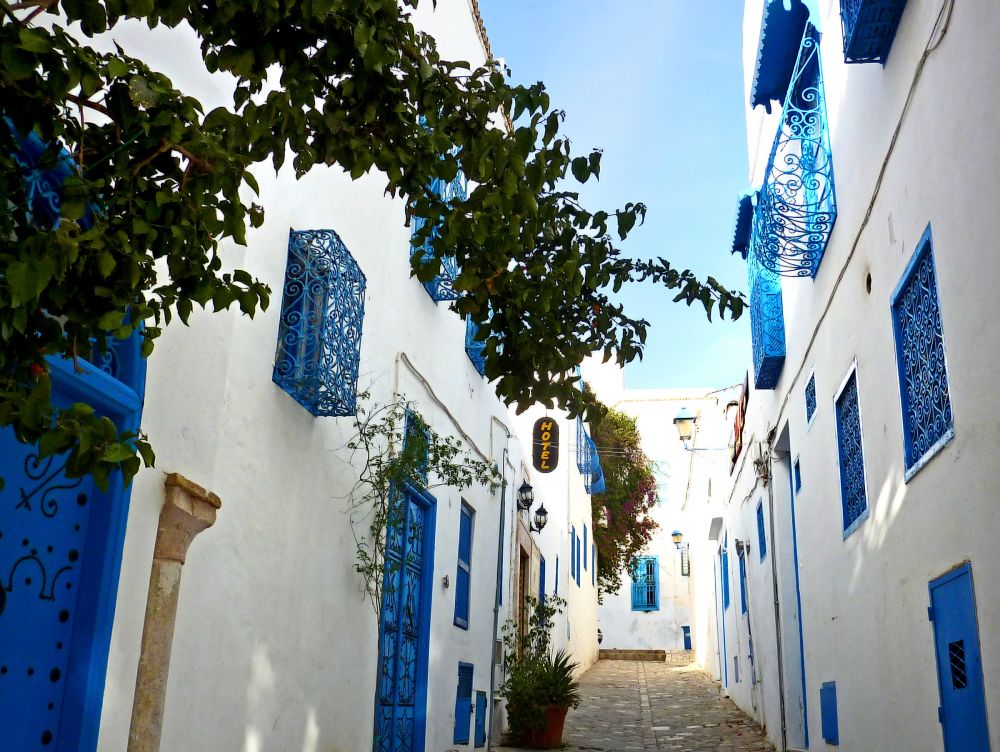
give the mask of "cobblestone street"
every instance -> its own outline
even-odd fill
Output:
[[[668,656],[666,663],[610,660],[599,660],[582,678],[583,704],[567,716],[564,737],[565,749],[613,752],[651,752],[665,750],[689,752],[766,752],[774,749],[760,728],[728,699],[720,697],[716,684],[683,654]]]

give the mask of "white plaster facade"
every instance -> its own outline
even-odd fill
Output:
[[[224,501],[215,526],[191,547],[184,569],[163,726],[163,750],[286,750],[355,752],[372,748],[379,631],[376,614],[362,593],[346,499],[358,473],[345,446],[353,431],[352,418],[314,418],[271,380],[278,329],[289,229],[335,229],[367,277],[359,386],[378,404],[404,394],[439,433],[457,436],[478,457],[498,464],[508,485],[505,500],[509,520],[513,504],[511,490],[524,459],[510,416],[464,352],[465,323],[444,304],[435,304],[410,272],[403,200],[384,196],[384,179],[376,173],[352,182],[340,169],[318,167],[298,182],[288,167],[276,174],[266,165],[256,170],[267,218],[262,229],[249,231],[246,249],[226,244],[221,253],[227,268],[242,267],[271,286],[272,306],[252,321],[234,312],[193,314],[190,327],[168,326],[149,361],[143,426],[157,452],[156,470],[141,471],[133,486],[100,728],[99,750],[115,752],[126,749],[155,532],[163,496],[163,473],[179,472],[216,493]],[[452,744],[458,662],[474,664],[473,691],[488,691],[494,654],[493,636],[501,495],[480,487],[463,491],[440,487],[430,491],[436,499],[425,749],[467,748]],[[98,42],[110,48],[112,40],[140,55],[210,107],[227,102],[229,79],[205,73],[194,36],[186,29],[151,31],[129,22]],[[421,3],[416,22],[435,36],[444,58],[484,62],[485,46],[474,5],[466,0]],[[460,507],[463,501],[475,509],[469,629],[453,624]]]
[[[748,542],[749,615],[728,615],[725,652],[748,666],[746,630],[734,635],[733,620],[752,628],[756,671],[722,675],[726,691],[741,707],[762,722],[778,748],[805,749],[821,749],[828,748],[821,732],[820,687],[835,680],[840,750],[944,750],[933,623],[928,620],[929,582],[966,561],[972,564],[991,748],[1000,746],[996,698],[1000,696],[1000,593],[995,492],[1000,476],[994,454],[1000,435],[1000,411],[987,396],[995,391],[1000,339],[995,298],[1000,268],[991,249],[1000,230],[994,165],[1000,160],[1000,144],[988,124],[1000,107],[1000,62],[992,50],[1000,30],[1000,7],[993,3],[908,2],[886,64],[845,65],[838,2],[818,0],[812,18],[822,32],[821,52],[839,213],[817,276],[782,279],[787,359],[774,390],[751,390],[743,451],[723,495],[720,542],[728,542],[732,599],[738,606],[739,586],[735,541]],[[955,435],[916,474],[904,472],[902,416],[890,300],[928,224],[931,228]],[[847,375],[857,368],[868,514],[850,534],[844,535],[834,400]],[[779,115],[747,110],[750,186],[759,188]],[[745,3],[744,60],[748,96],[758,44],[763,0]],[[814,373],[818,406],[812,422],[806,419],[804,388]],[[761,562],[756,505],[761,504],[768,552]],[[796,459],[801,466],[801,490],[793,493],[789,475]]]

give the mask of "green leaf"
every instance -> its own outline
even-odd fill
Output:
[[[116,442],[108,446],[101,455],[101,460],[106,462],[115,463],[129,459],[135,456],[135,451],[128,445]]]
[[[36,53],[45,53],[51,51],[52,45],[49,34],[41,29],[24,27],[19,30],[19,39],[21,48],[29,52]]]
[[[46,256],[26,262],[14,261],[9,264],[6,271],[6,278],[11,297],[12,306],[19,307],[38,298],[41,293],[49,283],[54,272],[54,264],[51,258]]]
[[[98,319],[97,326],[102,330],[110,332],[116,330],[121,326],[125,315],[125,311],[111,311],[104,314]]]

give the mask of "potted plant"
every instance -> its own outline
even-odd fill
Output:
[[[522,629],[510,621],[504,628],[506,674],[501,691],[506,700],[508,724],[515,741],[522,746],[535,749],[551,749],[561,746],[564,721],[569,708],[580,705],[579,684],[575,677],[577,663],[571,662],[564,651],[552,652],[550,642],[553,616],[560,611],[564,601],[550,596],[543,604],[529,598],[526,610],[526,623]]]

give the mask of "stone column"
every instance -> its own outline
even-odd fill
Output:
[[[166,477],[165,484],[166,499],[159,518],[145,617],[129,738],[128,752],[159,752],[166,690],[182,571],[189,545],[198,534],[215,523],[217,510],[222,506],[219,497],[174,472]]]

